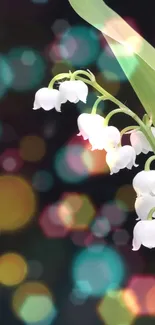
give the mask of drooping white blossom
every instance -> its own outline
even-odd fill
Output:
[[[87,98],[88,94],[88,87],[83,81],[79,80],[71,80],[69,81],[65,81],[60,84],[59,88],[61,99],[61,100],[65,101],[64,100],[68,101],[67,100],[73,103],[78,103],[76,102],[81,101],[85,103],[86,103]]]
[[[104,128],[104,121],[105,119],[101,116],[97,114],[82,113],[81,116],[80,114],[77,120],[77,123],[79,130],[78,136],[83,136],[83,139],[86,140],[90,138],[91,136],[95,136],[96,133],[100,130]]]
[[[138,217],[136,220],[146,220],[151,209],[155,207],[155,196],[152,196],[147,194],[142,196],[137,197],[136,201],[135,202],[135,210]],[[155,217],[155,211],[152,216],[154,219]]]
[[[107,126],[100,129],[98,128],[96,132],[92,135],[90,136],[89,141],[92,146],[92,150],[96,150],[96,149],[100,150],[104,150],[103,149],[108,152],[111,149],[115,148],[120,144],[121,138],[120,132],[116,127],[112,126]]]
[[[136,130],[132,132],[130,136],[130,140],[131,144],[135,150],[137,155],[139,155],[141,153],[147,154],[148,152],[153,151],[153,150],[150,144],[145,136],[142,131],[138,130],[136,132]],[[151,130],[154,136],[155,136],[155,127],[151,127]]]
[[[139,250],[141,246],[142,245],[150,249],[155,247],[155,221],[154,219],[152,220],[142,220],[137,222],[134,228],[133,233],[133,240],[132,244],[133,246],[132,250],[135,251]]]
[[[136,192],[138,196],[146,194],[155,195],[155,170],[151,170],[147,171],[143,170],[136,175],[133,180],[133,187]]]
[[[58,111],[60,111],[60,107],[61,103],[60,98],[60,94],[58,90],[54,89],[45,88],[41,88],[36,92],[35,97],[33,108],[35,110],[36,110],[42,107],[44,110],[48,111],[54,108]]]
[[[106,155],[106,162],[108,165],[110,169],[110,174],[116,173],[121,169],[126,168],[131,169],[134,165],[135,167],[139,166],[135,163],[136,158],[136,154],[134,149],[132,146],[126,145],[122,147],[119,147],[109,150]]]
[[[90,143],[92,146],[92,150],[103,150],[103,149],[107,151],[113,148],[117,147],[120,142],[121,139],[120,132],[116,127],[112,126],[105,126],[104,123],[105,119],[101,116],[97,114],[92,114],[84,113],[79,116],[77,121],[78,127],[80,132],[79,132],[78,136],[83,136],[84,140],[88,139]]]

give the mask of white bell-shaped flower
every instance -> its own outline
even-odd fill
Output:
[[[90,138],[91,136],[95,136],[95,135],[99,130],[104,128],[104,121],[105,119],[101,116],[97,114],[82,113],[78,118],[77,121],[78,126],[79,130],[78,136],[83,136],[83,139],[86,140]]]
[[[137,155],[139,155],[141,153],[147,154],[149,151],[153,151],[153,150],[150,144],[147,139],[143,133],[144,132],[137,130],[139,131],[133,131],[130,136],[130,140],[131,144],[135,150]],[[155,128],[153,127],[151,127],[151,130],[154,136],[155,136]]]
[[[155,196],[148,195],[138,196],[135,202],[135,210],[138,217],[136,220],[146,220],[151,209],[155,207]],[[155,211],[152,216],[154,219],[155,217]]]
[[[58,90],[54,89],[45,88],[41,88],[36,92],[35,97],[33,108],[34,110],[38,109],[42,107],[44,110],[48,111],[54,108],[58,111],[60,111],[61,102],[60,99],[60,94]]]
[[[121,169],[126,168],[131,169],[133,165],[134,166],[136,167],[138,166],[135,162],[136,158],[136,154],[134,149],[132,146],[126,145],[122,147],[119,147],[109,150],[106,155],[106,162],[108,165],[110,169],[110,174],[116,173]]]
[[[150,249],[155,247],[155,220],[142,220],[138,222],[137,223],[134,228],[133,233],[133,240],[132,244],[133,246],[132,250],[135,251],[139,250],[141,246],[142,245]]]
[[[79,80],[72,80],[70,81],[65,81],[61,83],[59,89],[62,101],[63,100],[67,100],[73,103],[77,103],[79,100],[85,103],[86,103],[87,98],[88,94],[88,87],[83,81]]]
[[[107,126],[100,129],[98,127],[98,129],[95,134],[91,135],[90,139],[89,137],[89,142],[90,142],[92,146],[92,150],[96,150],[96,149],[100,150],[104,150],[103,149],[107,151],[111,149],[116,148],[119,144],[121,140],[120,132],[119,131],[116,127],[112,126]]]
[[[133,187],[136,192],[138,196],[146,194],[155,195],[155,170],[151,170],[147,171],[143,170],[136,175],[133,180]]]

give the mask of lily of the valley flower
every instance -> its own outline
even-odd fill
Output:
[[[104,150],[103,149],[108,152],[109,150],[117,147],[120,143],[121,138],[119,130],[116,127],[112,126],[107,126],[100,129],[98,129],[95,134],[91,135],[89,139],[89,141],[92,146],[92,150],[96,150],[96,149],[100,150]]]
[[[61,99],[61,100],[66,101],[68,100],[69,101],[73,103],[78,103],[76,102],[81,101],[85,103],[86,103],[87,98],[88,94],[88,87],[83,81],[79,80],[73,80],[69,81],[65,81],[61,83],[59,88]]]
[[[122,147],[119,147],[109,150],[106,155],[106,162],[108,165],[110,169],[110,174],[116,173],[121,169],[126,168],[131,169],[133,165],[134,166],[136,167],[138,166],[135,162],[136,158],[136,154],[134,149],[132,146],[126,145]]]
[[[92,114],[84,113],[79,116],[77,121],[78,127],[80,132],[79,132],[78,136],[83,136],[84,140],[88,139],[90,143],[92,146],[92,150],[103,150],[103,149],[107,151],[110,149],[117,147],[120,142],[121,138],[119,130],[115,127],[113,126],[104,126],[104,123],[105,119],[101,116],[97,114]]]
[[[148,141],[143,133],[144,132],[134,130],[131,134],[130,136],[130,140],[131,144],[135,150],[137,155],[139,155],[141,153],[147,154],[149,151],[153,151],[153,150]],[[151,127],[151,130],[154,136],[155,136],[155,127]]]
[[[155,207],[155,196],[152,196],[147,194],[142,196],[137,197],[136,201],[135,202],[135,210],[138,216],[139,217],[135,220],[146,220],[148,215],[151,210],[151,209]],[[155,218],[155,211],[152,215],[153,218]]]
[[[34,102],[33,109],[36,110],[42,107],[44,110],[48,111],[54,108],[59,112],[61,112],[61,104],[65,103],[68,101],[67,100],[73,103],[77,103],[80,100],[86,103],[86,101],[88,93],[88,87],[83,81],[77,80],[73,80],[75,81],[65,81],[60,84],[59,89],[58,91],[57,89],[43,88],[39,89],[36,93]]]
[[[142,220],[138,222],[137,222],[134,228],[133,233],[133,240],[132,244],[133,246],[132,250],[135,251],[139,250],[141,246],[142,245],[150,249],[155,247],[155,220]]]
[[[136,175],[133,180],[133,187],[136,192],[138,196],[147,194],[154,195],[155,195],[155,170],[151,170],[147,171],[143,170]]]
[[[60,107],[61,103],[60,98],[60,94],[58,90],[54,89],[44,88],[42,88],[36,92],[35,97],[33,108],[35,110],[36,110],[42,107],[44,110],[48,111],[54,108],[58,111],[60,111]]]
[[[79,130],[78,136],[83,136],[83,139],[86,140],[90,138],[91,136],[95,136],[95,134],[101,130],[104,126],[104,121],[105,119],[101,116],[97,114],[82,113],[78,118],[77,121],[78,126]]]

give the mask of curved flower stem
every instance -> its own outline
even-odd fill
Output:
[[[147,220],[152,220],[152,216],[155,211],[155,207],[153,207],[150,211],[148,215]]]
[[[83,81],[83,82],[88,84],[92,86],[92,82],[89,80],[85,78],[81,77],[80,76],[79,78],[75,80],[79,80]]]
[[[96,82],[95,76],[93,75],[94,74],[89,71],[90,70],[86,71],[82,70],[78,70],[74,72],[73,71],[71,78],[71,80],[75,80],[77,77],[79,81],[81,77],[78,75],[81,74],[87,76],[90,80],[92,85],[93,82]]]
[[[55,76],[51,81],[48,86],[49,89],[52,89],[54,85],[55,82],[62,79],[67,78],[69,78],[70,80],[71,76],[71,72],[67,73],[62,73]]]
[[[110,112],[106,117],[106,123],[108,123],[111,117],[116,114],[119,113],[124,113],[128,115],[134,119],[140,127],[145,136],[149,142],[155,154],[155,143],[154,138],[152,134],[152,133],[146,125],[145,127],[145,125],[137,115],[128,108],[119,108],[117,109],[116,109]]]
[[[91,114],[96,114],[97,108],[99,103],[103,100],[107,99],[105,95],[101,96],[99,96],[97,100],[95,102],[92,109]]]
[[[121,133],[121,139],[123,135],[129,131],[135,130],[139,129],[139,126],[134,125],[132,126],[128,126],[121,130],[120,135]]]
[[[149,157],[146,162],[145,165],[144,169],[145,171],[149,171],[150,170],[150,166],[153,160],[154,162],[155,158],[155,155],[154,155],[150,157]]]

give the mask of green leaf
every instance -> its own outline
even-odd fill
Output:
[[[69,2],[78,15],[90,24],[102,32],[107,42],[132,86],[143,106],[148,115],[152,115],[153,123],[155,126],[155,49],[114,11],[107,6],[102,0],[69,0]]]

